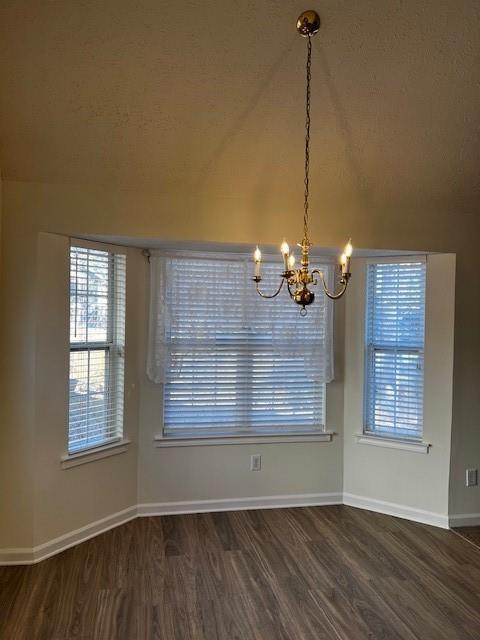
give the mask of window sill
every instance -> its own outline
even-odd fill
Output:
[[[122,440],[109,444],[71,454],[67,454],[61,457],[61,465],[62,469],[67,469],[84,464],[116,455],[126,452],[131,441],[127,439],[122,439]]]
[[[356,434],[355,437],[358,444],[368,445],[402,450],[425,454],[428,454],[431,444],[421,441],[415,441],[406,439],[392,438],[367,434]]]
[[[164,437],[160,435],[154,437],[154,445],[158,448],[205,446],[242,445],[248,444],[297,443],[331,442],[334,432],[322,432],[320,433],[296,434],[268,435],[246,436],[204,436],[195,438],[189,437]]]

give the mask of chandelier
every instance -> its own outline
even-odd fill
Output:
[[[301,315],[307,315],[306,307],[314,302],[315,295],[308,285],[317,285],[317,277],[321,281],[324,293],[332,300],[340,298],[346,291],[350,277],[350,261],[353,249],[349,239],[339,261],[339,291],[333,292],[329,291],[324,275],[319,269],[309,270],[309,253],[311,245],[308,233],[309,211],[309,162],[310,140],[310,100],[312,36],[316,34],[320,27],[320,17],[314,10],[309,10],[302,13],[298,18],[296,26],[298,33],[307,39],[306,84],[305,154],[304,203],[303,230],[303,239],[298,245],[301,250],[301,268],[295,269],[295,257],[285,239],[280,248],[284,263],[284,270],[281,275],[281,282],[276,292],[271,295],[267,295],[260,290],[262,257],[258,245],[254,251],[255,273],[253,280],[256,284],[256,291],[264,298],[275,298],[286,284],[289,295],[295,302],[302,307],[300,311]]]

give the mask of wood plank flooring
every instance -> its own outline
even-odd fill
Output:
[[[480,549],[480,526],[474,526],[470,527],[465,527],[455,528],[454,531],[461,536],[465,538]]]
[[[480,551],[454,533],[344,506],[140,518],[31,567],[0,567],[0,638],[4,640],[279,640],[480,640]]]

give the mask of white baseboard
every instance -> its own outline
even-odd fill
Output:
[[[133,506],[106,517],[32,548],[0,549],[0,566],[5,565],[34,564],[48,558],[65,550],[135,518],[137,514],[137,506]]]
[[[247,510],[310,506],[321,506],[342,504],[342,493],[324,493],[320,494],[306,494],[284,495],[240,498],[171,502],[138,504],[138,516],[170,515],[177,514],[187,514],[209,512]]]
[[[449,516],[449,523],[452,528],[456,527],[473,526],[480,526],[480,513],[470,513],[468,514],[454,514]]]
[[[0,566],[17,565],[26,565],[33,564],[34,560],[33,549],[25,547],[26,548],[0,548]]]
[[[229,499],[155,503],[135,505],[44,543],[33,548],[22,548],[0,549],[0,566],[34,564],[87,540],[106,531],[140,516],[196,513],[220,511],[290,507],[342,504],[342,493],[327,493],[325,494],[310,494],[288,495]]]
[[[360,496],[348,493],[343,493],[343,503],[346,505],[364,509],[417,522],[447,529],[449,528],[449,520],[448,515],[439,513],[432,512],[403,505]]]
[[[104,518],[32,548],[9,548],[0,549],[0,565],[17,565],[34,564],[137,517],[224,511],[264,509],[311,506],[320,506],[344,504],[443,528],[451,526],[463,526],[480,524],[480,514],[463,514],[451,516],[427,511],[397,504],[350,494],[336,493],[300,494],[208,500],[150,503],[138,504]]]

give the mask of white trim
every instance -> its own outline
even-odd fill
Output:
[[[113,244],[80,238],[74,237],[73,236],[69,238],[70,242],[70,247],[78,247],[82,248],[108,252],[110,253],[126,255],[129,248],[121,245]]]
[[[323,433],[301,434],[267,435],[251,436],[205,436],[196,438],[166,437],[157,434],[154,438],[154,443],[157,448],[183,447],[202,446],[234,445],[279,443],[284,444],[296,443],[331,442],[334,432],[321,432]]]
[[[228,511],[310,506],[321,506],[342,504],[342,493],[284,495],[259,497],[174,502],[154,503],[134,505],[128,508],[58,537],[52,540],[32,548],[10,548],[0,549],[0,566],[11,565],[23,565],[34,564],[74,546],[137,517],[156,515],[183,514],[222,511]]]
[[[137,517],[212,512],[313,506],[346,505],[369,510],[443,528],[449,528],[449,519],[446,515],[347,493],[334,492],[330,493],[280,495],[253,497],[137,504],[32,548],[8,548],[0,549],[0,565],[23,565],[34,564],[74,546]],[[463,514],[450,516],[450,523],[456,526],[480,524],[480,514]]]
[[[449,521],[450,527],[480,526],[480,513],[467,513],[465,514],[454,514],[449,516]]]
[[[29,565],[34,563],[34,557],[32,548],[24,547],[26,548],[6,548],[0,549],[0,566],[19,565]]]
[[[403,254],[392,256],[380,256],[376,257],[374,256],[365,258],[365,262],[367,265],[372,264],[396,264],[419,263],[426,263],[427,261],[428,254],[424,252],[421,252],[417,254],[413,254],[403,255]]]
[[[159,252],[180,251],[197,252],[203,255],[207,253],[218,253],[246,255],[251,257],[255,245],[249,244],[206,242],[170,241],[152,237],[143,237],[89,234],[84,234],[76,238],[138,249],[146,249]],[[435,254],[435,252],[427,251],[376,249],[362,249],[356,247],[352,259],[363,259],[371,257],[397,257]],[[338,247],[323,247],[314,245],[311,250],[310,254],[312,258],[325,257],[330,257],[337,261]],[[262,253],[279,257],[279,248],[273,245],[263,245]]]
[[[137,516],[137,506],[135,505],[60,536],[33,548],[7,549],[0,549],[0,565],[34,564],[46,559],[65,550],[133,519]]]
[[[350,506],[368,510],[417,522],[447,529],[449,528],[449,519],[448,515],[424,510],[403,505],[356,495],[348,493],[343,493],[343,504]]]
[[[282,508],[295,507],[316,506],[337,505],[342,504],[342,493],[281,495],[211,500],[206,500],[171,502],[138,504],[138,517],[158,515],[187,514],[209,512]]]
[[[185,258],[209,260],[230,261],[251,261],[253,266],[253,253],[255,245],[246,248],[244,252],[238,252],[218,249],[214,248],[210,249],[208,248],[196,250],[194,249],[162,248],[152,248],[148,249],[152,257],[175,258]],[[281,270],[282,264],[282,255],[280,251],[276,252],[273,250],[262,250],[262,263],[278,264]],[[332,265],[336,264],[338,260],[335,255],[327,255],[316,252],[314,256],[311,251],[310,258],[316,262]]]
[[[397,449],[419,453],[427,454],[429,453],[429,449],[432,445],[426,442],[399,438],[394,438],[363,433],[364,434],[355,434],[354,436],[358,444],[368,445],[388,448]]]
[[[67,469],[84,464],[116,455],[127,451],[131,441],[127,439],[121,439],[121,440],[94,448],[83,450],[75,453],[63,455],[60,460],[63,469]]]

